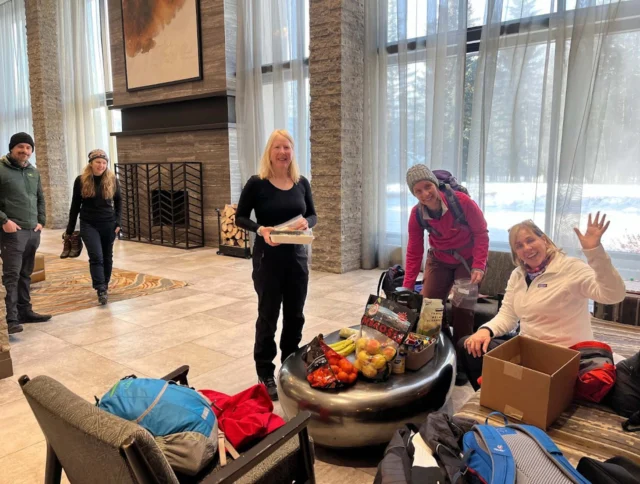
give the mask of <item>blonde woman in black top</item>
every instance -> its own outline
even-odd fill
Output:
[[[108,287],[112,271],[113,261],[113,244],[120,229],[121,211],[121,198],[119,185],[113,171],[109,169],[109,162],[107,154],[103,150],[97,149],[90,152],[88,158],[88,164],[83,173],[75,180],[67,230],[66,234],[72,234],[75,229],[78,214],[80,218],[80,235],[88,253],[93,288],[97,291],[99,303],[105,305],[108,301]]]
[[[303,311],[306,298],[309,274],[308,267],[307,247],[303,245],[287,244],[278,244],[271,241],[270,235],[274,227],[298,216],[303,216],[291,230],[303,230],[313,227],[317,221],[310,185],[307,179],[301,176],[294,155],[294,141],[286,130],[276,130],[271,134],[261,160],[259,174],[251,177],[243,189],[238,205],[235,222],[239,227],[258,233],[253,250],[253,271],[252,276],[258,297],[258,314],[254,350],[254,358],[259,381],[265,384],[272,400],[278,400],[277,388],[274,378],[275,366],[272,362],[277,353],[275,336],[281,304],[283,311],[283,327],[280,341],[281,361],[297,350],[302,337],[302,329],[305,321]],[[255,211],[256,223],[250,219],[251,211]]]

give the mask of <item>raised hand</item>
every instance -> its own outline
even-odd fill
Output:
[[[574,228],[583,249],[586,250],[594,249],[600,245],[602,236],[609,227],[610,221],[605,222],[606,220],[606,214],[603,214],[602,218],[600,218],[600,212],[598,211],[594,220],[592,220],[591,212],[588,217],[588,222],[586,230],[584,234],[581,233],[578,228]]]

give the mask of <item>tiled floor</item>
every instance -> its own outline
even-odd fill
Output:
[[[88,400],[101,395],[119,378],[132,374],[159,377],[182,364],[190,364],[190,383],[197,388],[211,388],[232,394],[256,383],[252,352],[257,299],[252,286],[250,261],[216,255],[215,248],[187,251],[131,242],[116,241],[115,267],[188,281],[190,285],[184,288],[58,316],[48,323],[25,326],[25,331],[11,338],[15,376],[0,381],[0,484],[41,483],[44,475],[45,455],[44,437],[20,390],[17,380],[19,376],[47,374]],[[341,275],[312,272],[305,312],[307,320],[303,333],[304,343],[320,332],[325,333],[359,322],[364,300],[376,287],[380,271],[357,271]],[[380,452],[350,453],[319,450],[315,473],[319,483],[372,483]],[[56,254],[61,250],[60,231],[44,231],[40,252]],[[472,389],[468,386],[454,391],[454,407],[458,407],[469,395]]]

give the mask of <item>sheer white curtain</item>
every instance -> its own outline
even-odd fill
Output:
[[[635,87],[640,81],[640,30],[637,24],[640,2],[613,0],[576,0],[565,2],[545,2],[488,0],[486,23],[483,32],[475,80],[469,162],[472,191],[484,208],[493,247],[506,246],[508,227],[524,219],[532,218],[570,253],[575,253],[579,245],[572,227],[585,224],[588,213],[599,210],[607,212],[613,222],[603,241],[619,268],[628,272],[640,258],[640,193],[637,188],[640,176],[640,94]],[[515,34],[500,35],[501,24],[505,27],[508,33],[510,26]]]
[[[465,148],[464,125],[464,83],[466,62],[467,0],[371,0],[365,2],[365,93],[363,175],[364,192],[368,201],[363,207],[363,268],[386,267],[392,262],[400,262],[406,249],[408,215],[416,200],[409,192],[405,181],[407,168],[417,163],[424,163],[433,169],[442,168],[450,171],[462,181],[466,175],[462,157]]]
[[[15,132],[26,132],[33,135],[33,130],[30,99],[25,13],[24,0],[0,0],[0,153],[5,154],[8,150],[9,139]],[[35,152],[30,161],[35,162]]]
[[[58,29],[60,70],[62,85],[62,96],[70,191],[75,177],[80,174],[86,165],[88,152],[96,148],[103,149],[109,153],[109,125],[106,105],[104,68],[101,39],[100,6],[99,0],[78,1],[74,0],[58,0]]]
[[[238,136],[238,149],[242,184],[246,183],[249,177],[257,173],[259,161],[269,135],[275,129],[287,129],[292,135],[296,144],[295,154],[303,175],[310,177],[308,70],[304,60],[308,58],[309,33],[308,0],[272,0],[267,2],[246,0],[238,0],[237,9],[238,28],[237,35],[237,77],[236,108]]]

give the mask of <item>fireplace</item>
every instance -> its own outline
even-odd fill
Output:
[[[116,165],[116,171],[120,183],[123,202],[121,234],[123,239],[188,249],[204,247],[203,187],[202,182],[202,165],[198,162],[168,162],[166,163],[129,163]]]

